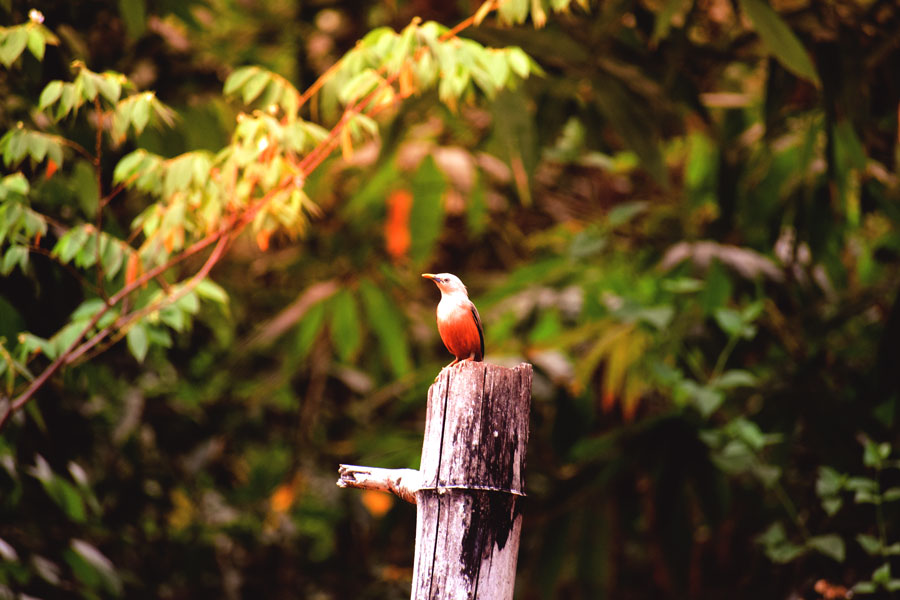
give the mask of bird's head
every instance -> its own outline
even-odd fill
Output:
[[[442,273],[438,274],[424,273],[422,277],[432,280],[443,294],[461,293],[467,296],[467,291],[466,287],[458,277],[449,273]]]

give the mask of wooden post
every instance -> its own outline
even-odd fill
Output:
[[[515,573],[522,519],[520,499],[524,494],[524,476],[532,377],[531,366],[523,363],[513,369],[483,363],[466,362],[443,370],[429,391],[421,470],[393,470],[341,465],[339,486],[392,491],[417,504],[417,533],[411,599],[416,600],[508,600],[513,597]]]

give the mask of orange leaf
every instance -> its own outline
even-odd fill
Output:
[[[260,250],[264,252],[268,250],[271,236],[272,236],[272,230],[260,230],[256,235],[256,241],[260,249]]]
[[[601,406],[604,412],[610,412],[615,405],[616,399],[615,391],[608,389],[604,391],[601,401]]]
[[[55,173],[58,169],[58,166],[53,159],[48,159],[47,164],[45,176],[46,179],[50,179]]]
[[[342,157],[345,161],[350,161],[353,157],[353,151],[351,135],[349,128],[345,126],[341,131],[340,138]]]
[[[413,198],[410,192],[404,189],[400,189],[392,192],[387,198],[388,210],[388,215],[385,226],[385,238],[387,251],[395,260],[403,258],[411,245],[411,236],[409,228],[409,219]]]
[[[400,93],[403,98],[408,97],[415,91],[414,76],[411,65],[406,61],[401,68],[398,79]]]
[[[362,492],[361,501],[370,514],[376,518],[384,515],[392,507],[394,500],[392,495],[385,492],[366,490]]]
[[[41,232],[38,231],[35,235],[34,239],[33,244],[36,247],[40,245],[40,242],[42,238]]]
[[[129,258],[126,266],[125,277],[126,285],[130,285],[137,279],[140,269],[140,261],[137,253],[133,253]]]
[[[272,511],[278,513],[284,513],[288,511],[293,504],[295,497],[295,487],[292,481],[279,486],[272,495],[270,499],[270,506]]]

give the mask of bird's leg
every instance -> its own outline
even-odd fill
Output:
[[[451,363],[444,368],[447,368],[456,365],[461,364],[464,362],[474,361],[475,360],[473,356],[468,356],[468,357],[461,359],[457,358]]]
[[[436,376],[434,381],[436,382],[439,378],[441,373],[448,368],[449,368],[455,365],[459,362],[459,358],[455,358],[454,361],[453,361],[441,369],[441,372]]]

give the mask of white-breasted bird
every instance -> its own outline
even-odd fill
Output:
[[[432,280],[441,292],[441,299],[436,309],[438,331],[444,344],[455,358],[447,367],[467,360],[482,361],[484,356],[484,339],[482,323],[477,309],[468,297],[466,287],[458,277],[449,273],[432,274],[426,272],[422,277]]]

